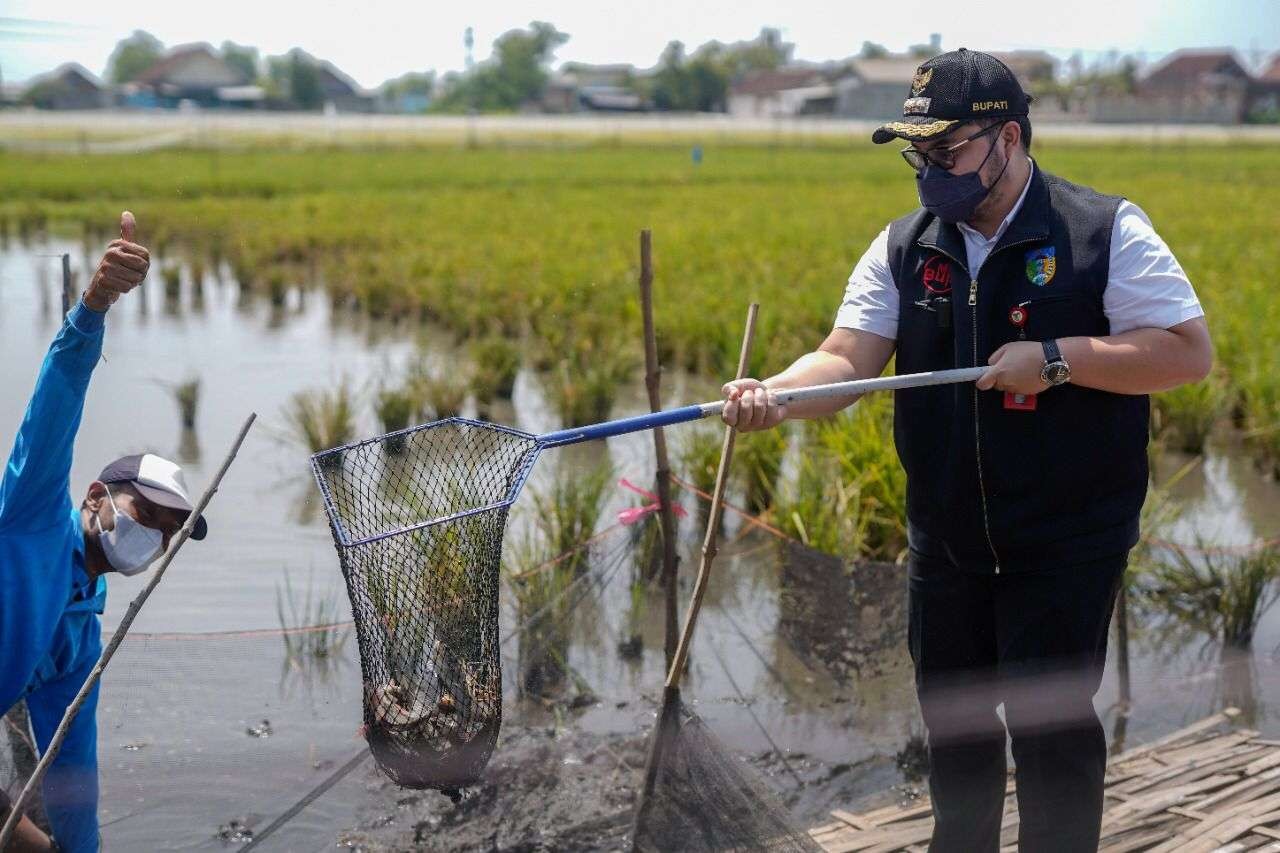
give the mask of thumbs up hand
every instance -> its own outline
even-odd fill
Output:
[[[135,242],[136,223],[132,212],[124,211],[120,219],[120,239],[112,241],[94,273],[83,299],[85,306],[95,311],[105,312],[120,296],[138,286],[145,278],[149,268],[150,259],[148,250]]]

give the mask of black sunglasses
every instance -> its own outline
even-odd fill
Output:
[[[1000,121],[981,129],[970,136],[953,145],[923,151],[909,146],[900,151],[904,159],[917,173],[921,172],[929,165],[948,170],[954,168],[956,156],[955,152],[968,143],[1004,125],[1005,121]]]

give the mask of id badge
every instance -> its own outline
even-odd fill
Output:
[[[1036,407],[1037,394],[1016,394],[1012,392],[1004,392],[1004,409],[1018,411],[1034,411]]]

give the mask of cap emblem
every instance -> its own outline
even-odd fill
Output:
[[[928,111],[931,103],[931,98],[925,97],[915,97],[907,99],[904,103],[903,112],[903,116],[916,115],[928,115]]]
[[[933,69],[931,68],[926,70],[922,69],[918,69],[912,80],[911,94],[914,96],[920,95],[929,82],[932,76]]]

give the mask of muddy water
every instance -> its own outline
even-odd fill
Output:
[[[325,661],[290,665],[280,637],[253,633],[278,628],[277,590],[288,574],[294,587],[333,597],[347,613],[337,563],[305,463],[307,453],[292,440],[281,412],[291,393],[345,380],[364,393],[359,435],[377,433],[368,401],[378,382],[420,351],[441,363],[457,357],[445,335],[374,322],[333,310],[321,293],[291,290],[283,307],[241,294],[235,284],[210,272],[198,302],[185,269],[180,298],[166,303],[158,278],[112,310],[104,358],[94,376],[72,471],[73,491],[81,492],[106,460],[147,449],[183,460],[195,491],[207,481],[248,410],[261,418],[209,511],[210,540],[190,544],[146,607],[105,682],[100,716],[104,836],[117,849],[217,849],[236,844],[233,820],[259,829],[359,749],[359,667],[353,636]],[[779,540],[731,516],[691,659],[685,697],[731,750],[751,758],[803,820],[818,822],[825,811],[910,782],[895,758],[921,733],[905,650],[902,569],[890,565],[850,567]],[[628,618],[633,567],[625,530],[601,542],[571,628],[566,659],[586,700],[575,710],[516,701],[520,642],[510,601],[503,610],[508,727],[620,740],[649,728],[662,681],[662,616],[656,598]],[[1132,744],[1193,720],[1229,703],[1244,705],[1258,727],[1280,733],[1280,673],[1272,654],[1280,643],[1280,609],[1263,618],[1251,657],[1225,659],[1193,637],[1162,644],[1138,624],[1131,650],[1135,708],[1123,736]],[[59,322],[56,254],[68,250],[78,271],[90,263],[81,246],[57,243],[0,250],[0,446],[9,447],[41,358]],[[1230,545],[1280,533],[1280,488],[1259,478],[1230,442],[1223,443],[1174,490],[1187,511],[1167,536],[1189,543],[1197,534]],[[328,849],[345,829],[375,813],[388,833],[415,817],[365,769],[339,785],[280,832],[269,849]],[[633,436],[551,452],[539,462],[534,485],[560,465],[585,466],[606,459],[638,484],[649,481],[649,438]],[[522,373],[513,405],[491,413],[494,419],[535,433],[559,427],[533,376]],[[202,383],[197,430],[185,435],[165,385],[195,375]],[[104,625],[113,626],[145,579],[112,578]],[[682,564],[691,576],[698,543],[695,501],[687,495]],[[714,387],[676,376],[667,392],[672,403],[693,402],[714,393]],[[1114,732],[1116,688],[1113,661],[1097,703]],[[619,415],[645,409],[638,382],[617,405]],[[638,657],[618,650],[638,627],[644,643]],[[635,500],[620,488],[611,498],[611,511]],[[1171,455],[1159,467],[1164,478],[1180,465]],[[565,754],[564,772],[573,773],[577,756]]]

